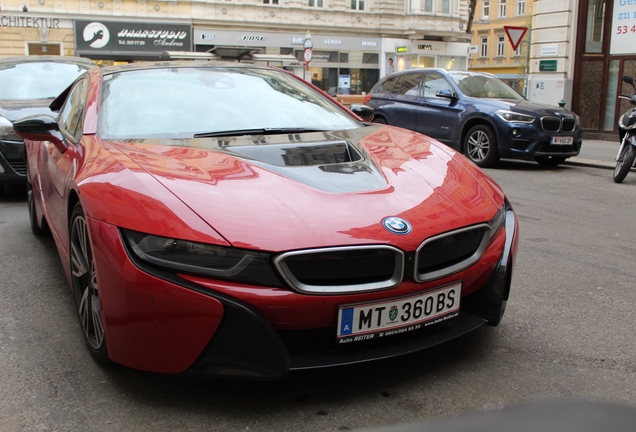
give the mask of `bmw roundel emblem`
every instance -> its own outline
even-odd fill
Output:
[[[395,234],[401,235],[405,235],[410,233],[412,228],[410,224],[406,221],[398,217],[387,217],[382,220],[382,225],[389,231]]]

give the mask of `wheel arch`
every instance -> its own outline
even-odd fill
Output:
[[[495,135],[497,142],[497,147],[499,144],[499,138],[497,129],[495,125],[489,118],[485,117],[473,117],[464,122],[462,127],[461,132],[459,143],[459,151],[463,154],[465,150],[464,146],[465,140],[469,130],[473,127],[479,125],[486,125],[490,127]]]
[[[74,189],[70,189],[69,191],[69,195],[67,205],[67,216],[69,220],[68,219],[69,226],[71,221],[70,220],[73,210],[75,206],[80,200],[79,195]]]

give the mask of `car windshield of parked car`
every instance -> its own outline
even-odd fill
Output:
[[[450,76],[466,96],[478,98],[487,98],[504,99],[525,100],[522,96],[502,81],[497,78],[483,75],[476,75],[464,73],[452,73]]]
[[[0,100],[31,100],[55,98],[63,91],[82,73],[87,70],[86,66],[68,63],[44,62],[26,62],[21,64],[0,65]]]
[[[98,122],[98,134],[107,139],[146,138],[159,137],[190,138],[194,136],[214,136],[250,134],[352,129],[360,126],[358,122],[329,99],[288,74],[274,69],[234,67],[177,67],[173,68],[127,71],[105,76],[102,89],[102,98]]]

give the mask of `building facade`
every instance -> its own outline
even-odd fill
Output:
[[[480,0],[475,11],[472,35],[471,55],[469,62],[468,69],[478,71],[492,73],[507,83],[521,94],[526,94],[525,83],[528,72],[528,43],[531,34],[527,32],[515,50],[513,48],[504,27],[522,27],[529,28],[531,24],[533,2],[524,0]]]
[[[192,0],[188,1],[118,0],[0,0],[0,56],[50,54],[88,57],[103,65],[158,59],[162,51],[207,51],[219,48],[254,48],[265,54],[293,54],[298,61],[280,65],[310,79],[320,88],[333,94],[365,94],[384,75],[391,71],[414,67],[431,66],[465,69],[467,65],[469,38],[465,31],[468,20],[468,0],[410,0],[403,2],[388,0]],[[313,57],[308,65],[303,60],[303,40],[309,30],[314,44]]]

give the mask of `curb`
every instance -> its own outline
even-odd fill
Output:
[[[574,159],[567,159],[563,164],[601,168],[614,170],[616,165],[615,162],[607,162],[589,159],[579,158],[578,157]]]

